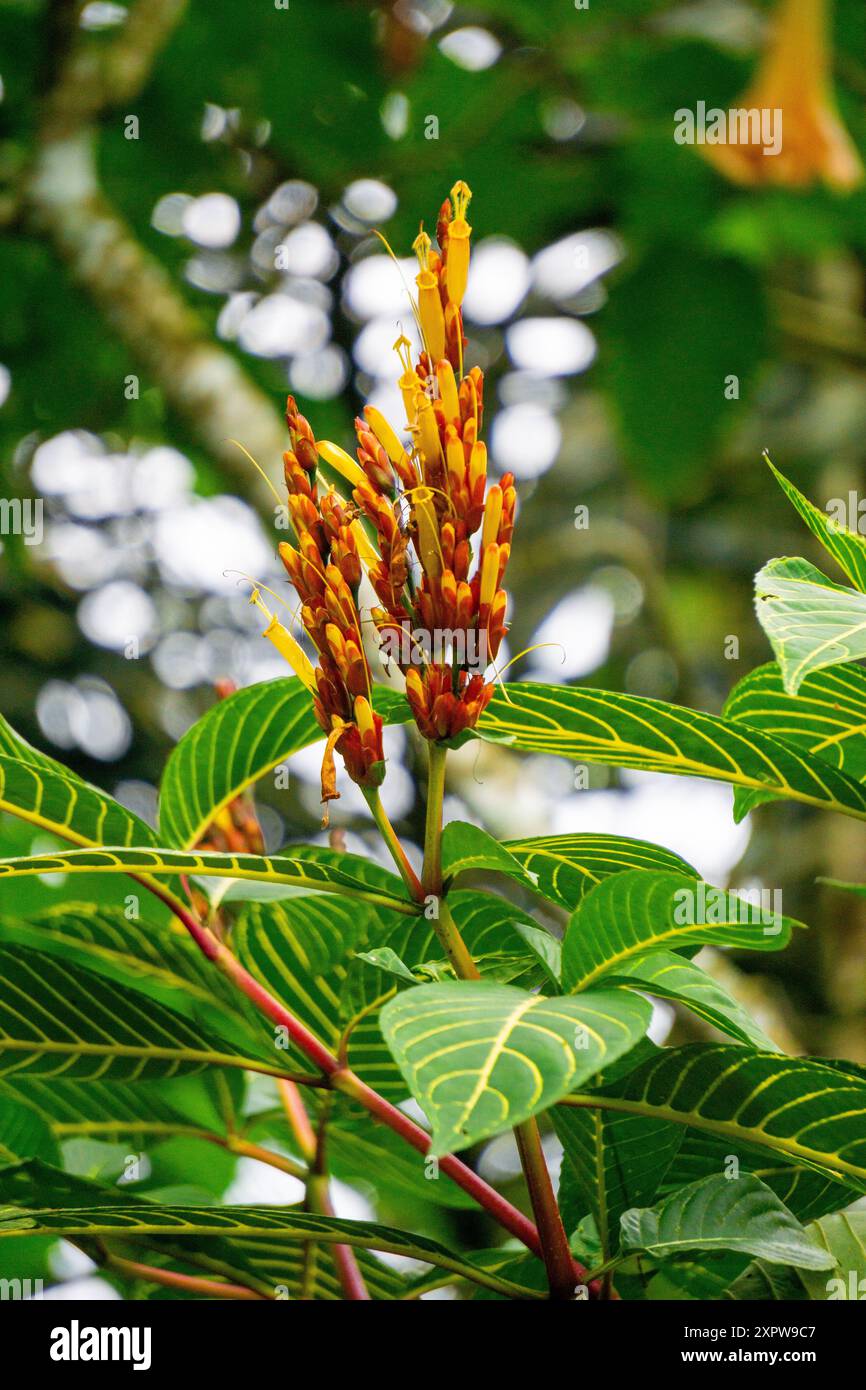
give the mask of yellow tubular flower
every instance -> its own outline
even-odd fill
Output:
[[[493,600],[497,589],[499,569],[499,546],[492,542],[483,549],[479,603],[481,607],[489,607]]]
[[[486,445],[481,441],[476,441],[471,450],[469,462],[469,476],[470,488],[474,489],[479,480],[486,478],[487,468],[487,454]]]
[[[465,182],[459,181],[454,186],[451,194],[454,206],[454,219],[450,222],[448,230],[448,244],[446,262],[446,283],[449,300],[459,307],[462,303],[467,283],[470,251],[469,247],[471,228],[467,222],[465,215],[471,196],[471,192]]]
[[[408,425],[411,427],[415,422],[416,412],[415,402],[417,393],[422,390],[421,383],[412,361],[412,346],[410,340],[402,334],[393,345],[403,369],[397,383],[402,395]]]
[[[385,450],[392,464],[398,464],[406,453],[401,440],[386,419],[378,409],[371,405],[365,405],[363,413],[364,418],[375,437]]]
[[[428,397],[422,392],[418,392],[415,397],[414,410],[415,425],[414,430],[418,447],[426,464],[430,466],[435,465],[440,458],[441,448],[434,408]]]
[[[357,696],[354,701],[354,709],[355,719],[362,736],[366,733],[376,736],[371,705],[365,697]]]
[[[249,601],[268,619],[268,624],[261,635],[269,640],[284,658],[309,691],[315,695],[317,689],[314,668],[306,654],[292,635],[267,608],[260,596],[258,589],[254,589]]]
[[[325,628],[325,635],[331,654],[339,669],[342,676],[348,667],[348,654],[347,645],[338,627],[333,623],[326,623]]]
[[[420,263],[420,273],[415,277],[418,290],[418,313],[425,345],[431,362],[437,362],[445,354],[445,323],[437,276],[429,269],[428,258],[431,242],[429,237],[422,231],[413,245]]]
[[[489,490],[485,505],[481,544],[482,554],[486,554],[488,547],[497,541],[502,513],[503,501],[502,489],[498,484],[494,484]]]
[[[447,421],[458,421],[460,417],[459,401],[453,367],[448,360],[440,360],[436,366],[436,373],[440,396]]]
[[[464,446],[454,426],[449,426],[446,433],[446,457],[449,477],[457,486],[462,482],[465,472]]]
[[[360,520],[356,519],[351,522],[350,528],[356,544],[359,556],[366,568],[376,567],[379,563],[380,558],[375,548],[369,538]]]
[[[417,527],[417,548],[425,572],[430,579],[438,579],[441,575],[443,567],[438,534],[438,521],[433,503],[434,491],[425,487],[416,487],[412,493],[412,515]]]
[[[763,143],[733,143],[701,146],[704,156],[732,181],[742,184],[773,184],[804,188],[820,178],[839,191],[848,191],[862,182],[863,168],[858,152],[838,116],[832,90],[830,53],[831,31],[828,0],[780,0],[773,18],[767,49],[751,85],[735,104],[737,110],[781,113],[781,146],[776,154],[765,154]]]
[[[357,462],[351,458],[349,454],[339,446],[329,441],[318,441],[317,446],[320,456],[354,487],[366,481],[366,476],[363,470]]]

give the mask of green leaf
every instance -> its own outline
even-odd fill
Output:
[[[584,1213],[592,1213],[600,1239],[603,1259],[609,1258],[619,1247],[621,1214],[630,1207],[649,1204],[655,1197],[683,1139],[683,1129],[664,1120],[557,1106],[551,1113],[555,1130],[563,1146],[563,1164],[560,1177],[559,1200],[566,1229],[573,1232]]]
[[[289,843],[281,849],[280,857],[313,864],[315,874],[329,874],[336,869],[335,883],[342,876],[349,875],[358,886],[362,886],[378,897],[405,899],[406,895],[400,879],[396,875],[366,856],[300,843]],[[216,883],[203,876],[196,880],[201,888],[208,892],[212,905],[216,906],[230,902],[247,902],[252,901],[273,902],[310,894],[310,886],[276,880],[264,881],[246,877],[236,879],[221,876]]]
[[[251,1003],[206,959],[189,937],[171,930],[168,926],[127,920],[122,910],[83,904],[50,910],[30,923],[7,922],[0,925],[0,942],[78,965],[129,991],[162,1002],[166,1007],[241,1047],[254,1046],[262,1019]]]
[[[159,824],[163,842],[174,848],[194,847],[216,814],[252,783],[296,752],[325,738],[314,716],[309,692],[297,677],[278,679],[244,688],[216,704],[181,738],[166,763],[160,789]],[[404,698],[384,688],[376,689],[375,708],[391,723],[412,717]]]
[[[856,1189],[847,1189],[844,1183],[813,1169],[798,1166],[755,1146],[738,1141],[732,1144],[730,1138],[695,1129],[684,1130],[676,1125],[684,1137],[661,1187],[663,1196],[689,1183],[710,1175],[734,1170],[752,1172],[773,1190],[798,1219],[805,1222],[839,1209],[856,1195]]]
[[[710,1253],[694,1252],[662,1263],[645,1286],[643,1296],[650,1301],[710,1301],[727,1297],[730,1287],[748,1266],[749,1257],[735,1252]],[[780,1266],[773,1266],[777,1273],[782,1271]]]
[[[855,1210],[827,1215],[806,1227],[812,1239],[835,1260],[836,1268],[831,1275],[795,1268],[781,1272],[761,1259],[756,1261],[731,1285],[728,1296],[733,1299],[767,1299],[829,1301],[863,1300],[866,1295],[866,1211]]]
[[[822,511],[809,500],[767,459],[770,468],[783,491],[814,534],[825,548],[835,559],[853,585],[862,592],[866,592],[866,539],[849,529],[837,519]]]
[[[217,998],[235,1008],[242,1001],[236,988],[209,963],[192,940],[167,926],[140,917],[128,918],[123,908],[72,902],[49,909],[26,922],[10,921],[0,924],[0,942],[21,944],[39,952],[75,962],[115,980],[130,983],[146,992],[151,985],[165,993],[179,990],[206,1003]]]
[[[453,1254],[437,1241],[380,1224],[312,1214],[293,1207],[261,1206],[212,1207],[178,1206],[140,1202],[118,1202],[116,1191],[94,1206],[42,1207],[31,1203],[33,1175],[40,1171],[27,1163],[0,1168],[0,1202],[8,1204],[0,1215],[0,1240],[37,1235],[53,1235],[76,1240],[162,1240],[174,1244],[211,1237],[256,1242],[278,1249],[312,1240],[326,1244],[348,1244],[363,1250],[374,1250],[424,1262],[499,1292],[521,1298],[529,1296],[527,1290]],[[23,1203],[17,1213],[10,1209],[15,1203]]]
[[[152,829],[105,793],[78,778],[69,770],[57,771],[47,764],[0,755],[0,811],[6,811],[56,835],[80,845],[101,845],[107,842],[120,845],[154,845],[156,841]]]
[[[381,947],[365,952],[358,952],[357,960],[366,962],[381,971],[392,976],[400,983],[415,986],[421,982],[390,947]]]
[[[551,984],[557,987],[561,964],[561,943],[517,906],[492,894],[477,890],[452,890],[448,898],[449,908],[481,975],[505,983],[519,983],[525,988]],[[419,966],[431,958],[434,944],[431,940],[423,960],[417,960],[414,950],[410,956]],[[441,955],[442,948],[437,941],[436,952]]]
[[[723,1033],[751,1046],[768,1051],[779,1050],[753,1021],[747,1011],[720,985],[701,968],[670,950],[654,950],[630,957],[604,975],[604,985],[619,984],[683,1005]]]
[[[344,895],[410,915],[417,915],[420,909],[406,898],[395,876],[392,889],[369,887],[366,879],[344,867],[354,857],[333,852],[329,859],[304,855],[285,856],[227,855],[212,853],[199,854],[165,849],[131,849],[114,846],[98,850],[74,850],[46,856],[0,859],[0,878],[61,872],[122,873],[149,878],[184,875],[258,881],[313,892],[325,892]]]
[[[0,1079],[0,1101],[4,1106],[8,1101],[27,1104],[39,1113],[57,1142],[84,1136],[112,1142],[132,1136],[156,1140],[181,1134],[198,1135],[205,1131],[223,1136],[226,1131],[226,1118],[218,1101],[234,1080],[243,1084],[241,1073],[209,1069],[206,1073],[156,1081],[119,1082],[89,1079],[75,1080],[55,1076],[48,1080],[22,1072]]]
[[[799,558],[783,558],[770,561],[757,575],[755,581],[755,600],[757,616],[772,646],[780,667],[786,692],[795,696],[803,680],[810,672],[866,656],[866,595],[831,581],[807,561]]]
[[[375,982],[375,990],[359,1000],[345,998],[354,952],[387,939],[393,923],[405,924],[424,937],[429,929],[422,918],[404,918],[385,910],[323,894],[277,902],[248,904],[233,928],[232,944],[245,967],[289,1009],[328,1049],[337,1050],[347,1026],[354,1021],[348,1052],[350,1065],[373,1087],[398,1100],[406,1095],[405,1085],[382,1038],[374,1010],[357,1022],[360,1015],[392,991],[393,982],[369,965],[362,965]]]
[[[592,1091],[568,1096],[566,1104],[665,1119],[738,1142],[760,1147],[797,1166],[814,1168],[825,1176],[840,1179],[859,1192],[866,1192],[866,1081],[818,1060],[752,1052],[736,1045],[696,1044],[662,1050],[621,1079]]]
[[[120,995],[115,984],[84,968],[22,947],[0,947],[0,1074],[16,1076],[139,1079],[166,1078],[215,1066],[246,1067],[276,1074],[285,1069],[244,1052],[233,1043],[209,1033],[197,1023],[151,998],[127,990]]]
[[[106,839],[114,843],[149,845],[157,842],[152,828],[98,788],[80,778],[70,768],[30,745],[0,714],[0,809],[67,839],[83,845],[105,843]]]
[[[822,877],[817,880],[820,883],[843,892],[847,892],[859,897],[866,897],[866,884],[854,883],[827,877]]]
[[[674,950],[707,944],[773,951],[787,945],[795,922],[783,916],[764,922],[759,907],[745,899],[682,875],[636,871],[624,871],[601,882],[587,894],[570,919],[563,947],[563,988],[574,993],[603,979],[635,957],[660,948]]]
[[[598,991],[579,999],[550,999],[500,984],[458,982],[421,986],[401,993],[387,1003],[381,1013],[381,1029],[415,1099],[431,1120],[435,1155],[459,1150],[545,1110],[569,1090],[633,1048],[645,1032],[651,1014],[647,1002],[625,992]]]
[[[499,872],[514,878],[532,891],[539,891],[535,875],[529,870],[493,837],[482,829],[470,823],[455,821],[444,826],[441,849],[443,877],[448,885],[460,874],[466,872]]]
[[[682,1189],[652,1209],[630,1209],[621,1218],[623,1248],[643,1251],[661,1260],[692,1251],[734,1251],[751,1254],[772,1263],[813,1270],[832,1269],[835,1258],[812,1241],[793,1215],[767,1186],[750,1173],[732,1180],[719,1173]]]
[[[0,756],[26,763],[31,766],[71,777],[74,775],[58,761],[29,744],[8,722],[0,713]]]
[[[424,1201],[455,1209],[477,1209],[474,1199],[440,1170],[429,1165],[398,1136],[384,1126],[371,1124],[369,1114],[355,1107],[350,1111],[338,1109],[328,1123],[327,1140],[330,1169],[337,1179],[363,1189],[370,1188],[378,1195],[386,1194],[396,1201]]]
[[[844,663],[805,676],[796,695],[786,693],[779,665],[773,661],[747,674],[731,691],[724,709],[724,716],[761,730],[823,761],[860,783],[866,781],[866,668]],[[735,801],[742,814],[772,797],[768,794],[736,788]]]
[[[866,789],[820,760],[762,732],[739,723],[656,700],[583,688],[550,686],[528,683],[507,685],[508,698],[497,692],[479,723],[478,735],[508,736],[511,747],[528,752],[547,753],[584,761],[714,779],[832,809],[866,820]]]
[[[505,983],[520,983],[525,989],[548,983],[557,988],[561,966],[561,942],[510,902],[479,890],[455,890],[449,897],[449,907],[466,945],[482,977]],[[357,959],[390,974],[403,983],[415,985],[440,978],[453,979],[453,968],[443,955],[443,949],[433,933],[406,942],[412,966],[389,945],[358,953]]]
[[[584,833],[535,837],[504,842],[502,848],[534,875],[537,891],[571,912],[586,893],[605,877],[631,869],[664,870],[697,876],[696,871],[679,856],[671,851],[647,842],[613,835],[597,835]]]
[[[248,904],[232,930],[232,943],[242,963],[322,1040],[330,1044],[336,1042],[339,1031],[340,992],[346,969],[338,969],[353,950],[366,946],[372,925],[380,920],[377,913],[365,907],[359,910],[349,901],[327,895],[269,904]]]
[[[0,1090],[0,1161],[36,1157],[50,1163],[60,1163],[59,1148],[50,1127],[37,1108]]]
[[[172,1268],[226,1277],[270,1296],[340,1300],[343,1296],[330,1258],[324,1252],[310,1275],[305,1258],[305,1243],[277,1240],[272,1242],[211,1232],[198,1238],[186,1236],[175,1240],[172,1232],[160,1230],[152,1236],[135,1234],[136,1247],[150,1253],[154,1264],[169,1262]],[[90,1180],[35,1161],[0,1169],[0,1203],[12,1203],[3,1213],[9,1219],[14,1208],[37,1209],[52,1207],[72,1214],[84,1210],[97,1215],[121,1203],[132,1213],[141,1213],[144,1220],[157,1216],[163,1208],[147,1197]],[[358,1258],[369,1293],[374,1298],[400,1298],[405,1281],[365,1250],[358,1250]],[[98,1260],[101,1252],[82,1235],[76,1242]],[[15,1247],[7,1242],[5,1251],[10,1254]]]

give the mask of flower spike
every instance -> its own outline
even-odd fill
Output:
[[[314,669],[295,640],[254,595],[254,601],[269,620],[265,635],[282,651],[312,693],[315,716],[327,738],[322,771],[323,803],[337,798],[335,753],[340,752],[348,775],[368,793],[377,788],[385,773],[381,718],[376,711],[363,633],[368,626],[378,637],[384,662],[404,674],[408,701],[421,733],[430,740],[448,742],[476,725],[495,689],[487,679],[506,631],[507,598],[502,585],[510,551],[516,501],[513,475],[507,474],[488,488],[486,447],[480,437],[483,420],[483,374],[477,366],[463,372],[464,339],[461,306],[467,283],[471,229],[466,219],[470,190],[459,180],[438,213],[436,248],[423,230],[416,239],[418,311],[424,346],[417,360],[404,334],[395,343],[400,369],[398,384],[405,409],[405,428],[396,430],[375,406],[367,405],[355,421],[356,460],[337,443],[318,440],[291,396],[286,407],[291,446],[283,458],[295,543],[281,543],[279,553],[300,601],[301,618],[319,659]],[[319,458],[336,471],[352,489],[347,501],[332,488],[322,494],[317,475]],[[358,594],[365,572],[377,604],[362,620]]]

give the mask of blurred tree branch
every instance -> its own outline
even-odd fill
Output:
[[[137,96],[149,79],[154,62],[187,8],[187,0],[136,0],[116,37],[108,44],[89,41],[85,33],[70,34],[68,46],[58,66],[57,77],[43,104],[42,139],[61,139],[96,121],[105,109],[115,108]]]
[[[84,288],[115,333],[127,345],[144,372],[224,471],[270,510],[271,495],[231,441],[234,436],[267,468],[269,460],[282,457],[284,426],[268,397],[252,382],[232,355],[213,341],[164,268],[139,242],[132,228],[108,200],[100,186],[97,160],[97,122],[102,116],[137,97],[149,81],[153,64],[186,9],[186,0],[136,0],[119,35],[107,44],[76,30],[62,55],[54,55],[55,82],[46,95],[22,211],[23,223],[49,241],[76,283]],[[55,39],[68,33],[68,26],[56,25]]]

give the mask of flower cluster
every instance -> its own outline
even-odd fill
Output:
[[[319,656],[315,672],[287,630],[270,617],[267,633],[312,691],[316,716],[328,737],[322,799],[334,797],[332,751],[340,751],[350,776],[365,789],[377,786],[383,776],[382,721],[373,708],[371,672],[364,645],[365,625],[392,652],[389,634],[437,633],[435,658],[426,650],[396,659],[405,676],[407,696],[420,732],[430,740],[449,741],[475,725],[494,692],[485,670],[495,660],[505,631],[506,595],[502,583],[510,552],[516,497],[512,474],[487,487],[487,450],[480,437],[483,414],[483,375],[477,367],[465,370],[462,304],[468,278],[470,227],[466,219],[470,190],[460,181],[439,211],[435,248],[423,229],[414,245],[419,261],[415,313],[424,347],[415,362],[405,336],[395,344],[401,370],[399,385],[407,419],[401,436],[372,405],[355,421],[357,462],[335,443],[318,440],[290,396],[287,417],[292,447],[284,456],[289,513],[298,543],[280,545],[280,556],[301,602],[301,621]],[[332,488],[321,492],[317,475],[320,458],[351,485],[349,499]],[[358,592],[365,572],[378,603],[362,613]],[[467,651],[476,655],[474,669],[466,660]]]

